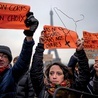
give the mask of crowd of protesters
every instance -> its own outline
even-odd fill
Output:
[[[39,23],[37,19],[34,16],[32,12],[29,12],[28,11],[26,20],[24,21],[26,26],[30,28],[29,30],[24,30],[23,33],[26,37],[24,39],[22,48],[19,57],[13,60],[15,61],[13,66],[11,66],[12,56],[10,48],[7,46],[0,45],[0,98],[36,98],[34,97],[41,98],[53,98],[53,95],[56,89],[60,87],[62,87],[74,89],[79,91],[88,93],[92,95],[98,95],[98,57],[95,58],[95,63],[91,69],[90,69],[88,61],[88,59],[84,50],[84,43],[83,39],[77,39],[76,45],[77,47],[75,52],[71,57],[69,61],[68,66],[65,65],[61,62],[56,62],[48,64],[45,70],[46,71],[43,71],[44,67],[43,58],[44,50],[44,30],[42,30],[41,35],[39,39],[39,43],[37,45],[35,49],[35,52],[32,57],[32,53],[33,47],[35,43],[33,39],[33,36],[36,31],[37,28]],[[60,92],[57,94],[57,98],[61,98],[61,95],[65,94],[63,93],[65,92]],[[68,95],[64,96],[67,98]],[[29,62],[31,62],[31,58],[32,59],[32,63]],[[31,64],[31,68],[30,65],[30,63]]]

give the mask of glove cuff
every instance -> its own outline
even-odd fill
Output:
[[[27,36],[33,36],[34,32],[29,30],[24,30],[24,32],[23,33]]]

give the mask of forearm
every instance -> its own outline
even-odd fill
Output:
[[[84,50],[82,50],[78,52],[77,51],[78,55],[79,63],[78,61],[79,65],[79,69],[80,77],[81,75],[84,79],[87,78],[89,79],[90,75],[89,65],[87,56],[86,55]]]
[[[78,60],[79,68],[79,74],[77,79],[77,83],[78,83],[80,88],[84,90],[84,89],[87,85],[89,81],[90,76],[90,72],[89,68],[88,59],[87,58],[84,50],[79,50],[81,51],[77,51],[79,62]]]
[[[32,52],[32,48],[34,44],[34,41],[33,40],[29,42],[26,40],[26,39],[25,37],[24,41],[21,52],[20,53],[19,57],[16,63],[15,64],[12,69],[14,74],[15,79],[18,79],[16,81],[28,70],[30,63]]]
[[[28,42],[33,40],[32,36],[26,36],[26,39]]]
[[[43,67],[43,59],[44,45],[42,44],[38,44],[38,46],[36,48],[35,54],[34,54],[33,58],[32,62],[33,60],[31,67],[30,74],[32,83],[36,94],[39,95],[39,93],[40,93],[42,89],[44,84],[44,80]]]

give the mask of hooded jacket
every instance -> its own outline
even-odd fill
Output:
[[[29,42],[25,41],[27,40],[25,38],[24,41],[21,52],[19,58],[13,67],[8,69],[4,71],[2,75],[0,75],[0,98],[15,98],[16,92],[16,90],[17,84],[20,79],[29,68],[31,56],[32,54],[32,48],[34,44],[34,41],[33,40]]]

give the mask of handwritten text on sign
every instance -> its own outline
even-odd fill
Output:
[[[84,43],[84,48],[91,49],[98,49],[98,33],[92,33],[85,31],[83,33],[84,40],[85,38]]]
[[[44,39],[44,47],[49,49],[62,48],[76,48],[76,43],[75,45],[77,38],[77,33],[73,31],[69,30],[65,28],[54,26],[50,26],[46,25],[45,24],[44,29],[46,32],[44,34],[45,38]]]
[[[26,29],[27,28],[24,23],[25,18],[26,20],[26,15],[27,13],[30,9],[30,7],[26,5],[17,4],[7,3],[0,2],[0,28],[7,29]]]

